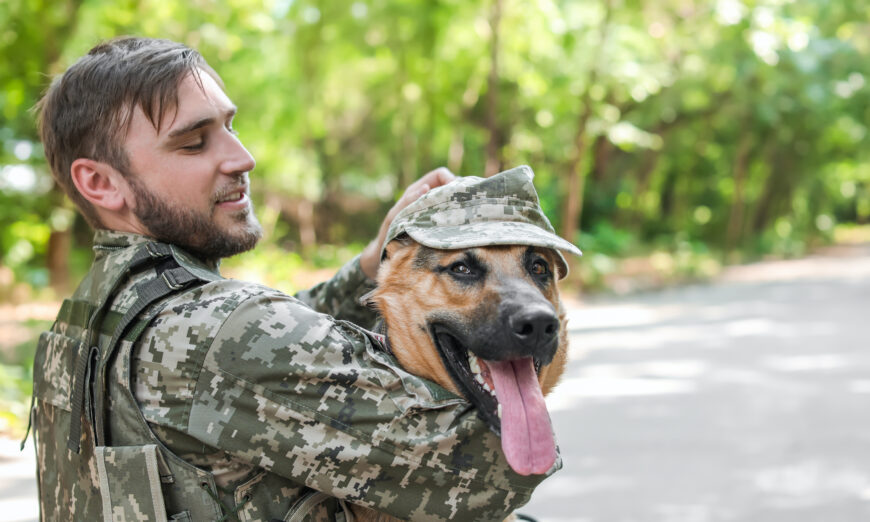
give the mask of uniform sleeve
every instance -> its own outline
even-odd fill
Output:
[[[252,297],[237,307],[218,332],[206,356],[195,389],[188,430],[191,435],[238,458],[331,495],[385,512],[402,519],[499,520],[528,501],[533,489],[545,476],[522,477],[510,470],[501,451],[499,441],[478,418],[468,402],[402,370],[390,356],[378,350],[362,330],[313,311],[292,298],[272,295]]]
[[[375,282],[367,277],[361,267],[358,255],[346,264],[330,279],[307,290],[297,293],[295,297],[316,311],[369,328],[373,326],[378,315],[374,311],[360,304],[358,299],[375,288]]]

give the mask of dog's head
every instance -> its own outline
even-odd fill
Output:
[[[566,329],[556,282],[567,274],[567,264],[560,251],[581,254],[574,245],[557,236],[539,204],[530,167],[521,166],[487,178],[465,177],[433,190],[406,207],[395,217],[387,233],[377,287],[368,300],[383,313],[393,353],[407,370],[434,381],[474,403],[480,415],[501,438],[508,464],[520,474],[546,473],[556,461],[555,443],[543,398],[564,369],[566,354]]]
[[[555,384],[565,365],[567,345],[564,316],[557,287],[560,265],[557,254],[550,249],[531,246],[493,246],[451,250],[431,249],[403,236],[388,244],[386,257],[379,271],[378,286],[369,300],[383,315],[393,353],[402,365],[411,372],[434,381],[475,404],[481,418],[501,437],[508,462],[520,474],[543,473],[550,469],[556,458],[555,445],[543,397]]]

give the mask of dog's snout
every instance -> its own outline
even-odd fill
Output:
[[[533,349],[549,344],[559,332],[559,321],[553,311],[544,306],[523,309],[510,316],[509,321],[510,332],[517,341]]]

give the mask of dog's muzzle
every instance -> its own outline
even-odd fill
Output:
[[[538,368],[551,362],[558,348],[560,322],[555,310],[548,301],[538,300],[503,299],[497,309],[499,314],[486,326],[478,325],[473,329],[468,329],[469,336],[465,340],[470,349],[478,356],[490,360],[510,360],[532,356]]]

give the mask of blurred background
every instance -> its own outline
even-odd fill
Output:
[[[251,194],[266,235],[258,249],[225,262],[227,275],[260,281],[292,293],[328,276],[370,239],[400,191],[418,176],[442,164],[462,175],[488,175],[523,163],[533,167],[542,203],[557,230],[587,252],[568,280],[568,297],[597,292],[621,293],[713,278],[726,266],[764,258],[800,257],[831,243],[870,241],[870,3],[866,0],[583,0],[252,0],[167,2],[160,0],[5,0],[0,3],[0,435],[20,436],[28,403],[34,338],[52,321],[60,298],[78,281],[90,262],[91,231],[52,181],[38,138],[32,109],[49,82],[97,42],[123,34],[170,38],[197,48],[224,79],[227,92],[240,109],[233,125],[257,161]]]

